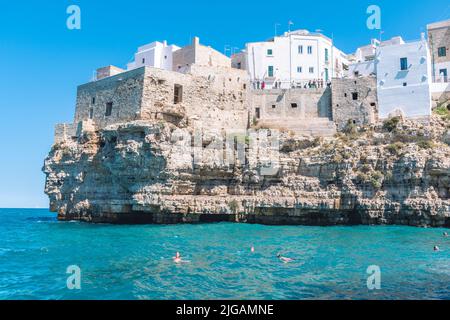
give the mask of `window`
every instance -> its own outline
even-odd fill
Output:
[[[309,69],[309,73],[314,73],[314,67],[310,67]]]
[[[268,66],[268,75],[269,77],[273,77],[274,75],[274,73],[273,66]]]
[[[267,54],[268,56],[272,56],[273,54],[273,50],[271,49],[267,49]]]
[[[241,62],[238,62],[237,65],[237,69],[241,69],[242,67],[242,66]]]
[[[404,82],[403,85],[405,88],[407,86],[407,82]]]
[[[260,117],[260,108],[255,108],[255,116],[258,120]]]
[[[94,96],[93,98],[92,96],[92,104],[95,104],[95,100],[96,101]]]
[[[299,45],[298,48],[298,52],[299,54],[303,54],[303,45]]]
[[[344,97],[347,97],[347,93],[344,93]]]
[[[400,64],[401,70],[408,70],[408,59],[406,58],[401,58],[400,60]]]
[[[89,113],[89,119],[93,119],[93,108],[90,108]]]
[[[142,58],[142,64],[145,64],[145,58]]]
[[[166,56],[165,54],[164,59],[167,59],[167,55]]]
[[[327,63],[329,59],[328,52],[328,48],[325,48],[325,60]]]
[[[276,107],[276,105],[272,105],[272,109],[275,109]]]
[[[328,68],[325,68],[324,70],[325,76],[324,74],[325,78],[325,81],[328,81],[329,79],[329,73]]]
[[[297,70],[298,73],[302,73],[302,68],[303,67],[299,66],[298,65]]]
[[[438,50],[438,57],[445,57],[446,55],[446,47],[439,47]]]
[[[178,104],[178,103],[182,102],[182,87],[181,85],[175,84],[174,87],[174,104]]]
[[[358,93],[357,92],[353,92],[352,95],[352,99],[354,100],[358,100]]]
[[[312,54],[312,46],[308,46],[307,50],[308,52],[308,54]]]
[[[355,77],[358,77],[359,75],[359,71],[355,71],[354,74]]]
[[[246,84],[243,84],[243,89],[245,90],[247,88]]]
[[[112,112],[113,102],[108,102],[106,105],[105,117],[106,116],[111,116]]]
[[[291,103],[291,108],[297,108],[297,103]]]

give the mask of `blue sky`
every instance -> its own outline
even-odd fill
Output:
[[[190,0],[152,1],[99,1],[62,1],[2,1],[0,8],[0,56],[2,75],[0,79],[0,207],[48,207],[48,201],[43,192],[45,178],[41,170],[44,159],[52,144],[54,124],[61,122],[72,122],[77,85],[88,82],[97,67],[112,64],[124,67],[138,46],[157,40],[167,40],[181,46],[189,43],[191,37],[198,35],[202,43],[210,45],[223,52],[225,45],[242,48],[246,42],[264,40],[274,35],[274,23],[279,23],[278,31],[286,31],[289,19],[294,23],[293,29],[305,28],[312,31],[320,29],[329,36],[333,34],[337,47],[350,54],[359,46],[367,44],[371,37],[379,37],[378,32],[366,28],[366,10],[369,5],[376,4],[381,8],[383,38],[400,35],[406,39],[418,39],[428,23],[450,18],[450,5],[448,0],[420,1],[415,0],[385,1],[344,0],[340,1],[273,1],[202,1]],[[73,3],[81,7],[82,30],[68,30],[66,26],[66,8]]]

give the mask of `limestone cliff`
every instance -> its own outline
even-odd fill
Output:
[[[450,227],[450,141],[448,120],[434,116],[429,126],[395,118],[381,124],[358,127],[350,124],[340,133],[331,138],[297,137],[287,131],[280,134],[280,150],[257,149],[253,159],[249,154],[252,137],[235,136],[232,151],[227,153],[229,161],[223,161],[224,143],[220,142],[216,148],[209,147],[225,133],[219,132],[203,131],[201,147],[195,146],[192,127],[181,128],[169,123],[152,124],[144,121],[137,121],[109,126],[96,132],[83,132],[78,138],[55,144],[45,162],[43,170],[47,176],[45,192],[49,195],[51,211],[58,211],[58,219],[118,223],[165,223],[227,221],[274,224],[334,225],[341,224],[396,224],[420,226]],[[278,160],[275,171],[269,175],[265,174],[260,160],[269,154]],[[239,140],[243,145],[244,160],[237,155]],[[201,158],[195,157],[195,148],[200,148]]]

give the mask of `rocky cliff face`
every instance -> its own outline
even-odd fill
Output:
[[[116,223],[167,223],[225,221],[273,224],[335,225],[342,224],[396,224],[420,226],[450,227],[450,155],[448,121],[435,116],[430,125],[423,125],[395,118],[383,124],[361,127],[351,125],[331,139],[296,137],[286,131],[279,135],[280,148],[276,150],[262,147],[250,148],[256,138],[252,136],[234,136],[231,149],[224,150],[225,143],[221,140],[223,132],[202,132],[201,145],[196,144],[192,128],[179,128],[169,123],[151,124],[139,121],[110,126],[98,132],[85,132],[75,139],[54,145],[43,168],[47,177],[45,191],[49,196],[51,210],[58,211],[58,219]],[[272,159],[271,174],[264,173],[268,162],[264,162],[265,157]],[[268,131],[269,136],[275,136],[275,131]]]

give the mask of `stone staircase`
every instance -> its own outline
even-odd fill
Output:
[[[297,119],[293,118],[287,119],[263,119],[259,122],[265,127],[277,129],[284,129],[292,131],[300,135],[309,135],[314,136],[329,137],[333,136],[336,132],[336,126],[334,122],[329,120],[329,118],[322,118],[316,117],[318,118]]]

